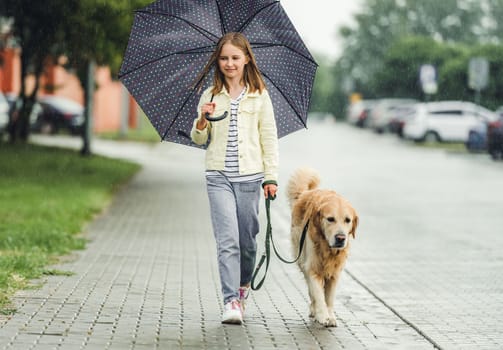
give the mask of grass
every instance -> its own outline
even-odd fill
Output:
[[[74,250],[85,248],[85,238],[80,235],[85,224],[107,205],[118,186],[128,180],[139,168],[137,164],[96,156],[82,157],[76,152],[67,150],[30,145],[10,145],[0,143],[0,313],[10,313],[9,298],[16,290],[29,286],[29,280],[48,274],[63,275],[68,272],[47,269],[48,265],[56,262],[57,258]]]
[[[102,132],[95,135],[100,138],[112,140],[118,140],[145,142],[153,143],[157,143],[161,141],[161,137],[160,136],[145,115],[141,113],[139,122],[139,126],[135,129],[129,129],[124,133],[119,131],[109,132]]]
[[[468,151],[464,143],[460,142],[420,142],[416,143],[412,143],[416,146],[424,148],[438,149],[442,149],[447,151],[459,153],[468,153]]]

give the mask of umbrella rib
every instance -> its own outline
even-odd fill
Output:
[[[248,19],[241,27],[238,31],[242,33],[245,29],[258,14],[268,8],[278,3],[279,3],[279,1],[275,1],[275,2],[269,4],[259,9],[251,16]],[[255,44],[263,45],[262,47],[282,46],[286,47],[314,63],[318,66],[316,62],[314,61],[312,57],[309,57],[301,53],[294,49],[282,44],[260,43],[252,43]]]
[[[220,21],[221,26],[221,30],[222,36],[226,33],[226,29],[225,27],[223,18],[221,9],[220,8],[218,1],[215,1],[217,8]]]
[[[273,81],[267,74],[262,73],[263,76],[267,78],[280,94],[283,96],[290,106],[293,106],[293,105],[289,99],[287,97],[281,90]],[[292,108],[297,116],[300,120],[303,126],[307,129],[307,124],[303,121],[302,116],[298,113],[297,109],[296,111],[293,107]]]
[[[187,24],[191,27],[193,28],[203,35],[208,39],[216,43],[218,40],[218,36],[208,31],[181,17],[171,14],[164,13],[160,13],[143,10],[136,10],[135,12],[139,13],[143,13],[156,15],[170,17],[174,18],[186,23]]]
[[[244,30],[255,17],[261,12],[267,8],[268,8],[276,4],[277,3],[279,3],[279,1],[275,1],[257,10],[253,15],[249,16],[249,17],[245,23],[239,28],[238,32],[243,32]]]
[[[292,48],[287,45],[281,44],[263,43],[253,42],[252,44],[251,42],[252,49],[258,49],[272,47],[284,47],[288,49],[306,59],[312,63],[317,67],[318,67],[318,65],[315,60],[311,57],[305,55]]]
[[[124,73],[118,75],[118,79],[122,79],[131,73],[144,67],[151,64],[171,56],[173,55],[182,54],[192,54],[196,53],[213,52],[215,46],[211,45],[210,46],[206,46],[192,49],[183,51],[174,52],[152,60],[144,63],[139,66],[135,67],[128,71]]]
[[[180,113],[181,109],[182,111],[183,109],[193,94],[194,94],[195,90],[192,89],[190,93],[185,100],[180,108],[177,113],[173,114],[176,116]],[[162,136],[162,140],[164,140],[168,132],[172,127],[177,118],[176,117],[174,117],[170,124],[166,129]]]

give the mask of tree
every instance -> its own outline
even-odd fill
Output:
[[[22,101],[21,108],[17,114],[17,118],[10,120],[8,128],[11,142],[15,142],[19,138],[26,141],[29,131],[29,116],[39,88],[39,77],[42,72],[45,61],[51,58],[55,48],[55,44],[59,41],[61,33],[58,24],[77,0],[52,0],[49,7],[46,2],[25,0],[3,0],[0,4],[0,12],[5,16],[14,18],[13,33],[22,49],[21,54],[21,88],[20,97]],[[34,89],[28,96],[25,85],[25,78],[32,73],[36,78]]]
[[[403,37],[410,36],[423,36],[432,38],[438,42],[457,42],[472,43],[480,38],[480,26],[484,13],[478,0],[446,0],[440,2],[436,0],[366,0],[364,10],[355,17],[357,24],[356,28],[343,27],[339,33],[345,40],[345,46],[344,53],[341,59],[347,68],[347,74],[363,84],[368,84],[383,67],[383,59],[393,43]]]
[[[383,66],[382,70],[376,73],[373,85],[378,97],[388,96],[389,97],[411,97],[421,100],[424,96],[419,81],[419,73],[420,67],[424,64],[430,64],[437,68],[437,76],[441,77],[440,82],[444,82],[445,77],[444,72],[444,65],[457,57],[464,57],[467,50],[459,45],[440,43],[429,37],[406,37],[399,40],[393,44],[383,58]]]
[[[366,98],[373,98],[385,95],[400,96],[408,94],[412,97],[421,97],[417,81],[419,65],[423,63],[432,63],[438,66],[440,88],[437,98],[464,98],[472,94],[466,86],[466,69],[471,51],[470,47],[485,44],[495,48],[503,39],[503,25],[500,20],[503,16],[503,0],[365,0],[363,10],[355,16],[356,25],[352,27],[342,27],[339,33],[345,42],[343,54],[335,64],[333,80],[336,81],[333,100],[348,102],[343,98],[345,94],[340,87],[339,83],[349,78],[353,80],[354,90],[359,92]],[[337,106],[337,110],[342,110],[344,106]],[[491,67],[495,64],[491,60]]]
[[[113,73],[118,71],[127,42],[133,18],[133,10],[148,4],[150,0],[117,0],[113,1],[93,0],[55,0],[43,1],[21,0],[3,0],[0,4],[0,12],[14,19],[13,35],[17,37],[22,51],[22,67],[21,76],[22,86],[21,97],[23,101],[20,117],[13,121],[11,131],[11,141],[15,141],[19,135],[23,141],[28,138],[28,119],[38,88],[38,79],[43,68],[45,60],[62,55],[68,56],[68,67],[75,70],[86,92],[88,75],[87,73],[90,62],[94,61],[98,64],[111,66]],[[33,73],[36,78],[36,89],[27,97],[24,85],[25,78],[28,73]],[[89,154],[89,146],[85,143],[81,153]],[[86,110],[86,122],[88,122],[90,111]]]
[[[482,91],[480,103],[490,109],[495,109],[503,104],[503,81],[501,78],[503,75],[503,48],[501,45],[487,44],[481,44],[466,48],[466,54],[460,57],[458,61],[457,69],[452,69],[452,75],[456,74],[457,80],[452,76],[445,74],[446,81],[440,83],[445,84],[445,93],[457,87],[463,87],[465,100],[475,100],[475,94],[474,90],[469,89],[467,85],[468,78],[467,69],[469,62],[472,57],[483,57],[487,59],[489,63],[489,79],[488,86]]]
[[[316,55],[316,60],[319,65],[317,69],[315,78],[313,86],[312,96],[309,110],[312,112],[328,112],[333,110],[333,106],[331,98],[331,93],[333,89],[332,71],[332,63],[325,57]]]
[[[60,47],[60,53],[66,55],[69,59],[69,66],[75,69],[84,89],[86,106],[88,106],[88,101],[91,97],[87,88],[89,84],[89,66],[93,61],[100,65],[109,65],[114,75],[118,72],[127,43],[132,23],[134,9],[147,5],[150,0],[119,0],[113,1],[91,0],[81,0],[77,10],[72,12],[64,23],[65,39]],[[88,125],[91,119],[90,110],[86,107],[85,118],[85,125],[83,137],[83,146],[80,152],[84,155],[90,154],[89,135]]]
[[[399,40],[391,46],[383,61],[383,69],[375,75],[374,89],[379,92],[376,97],[413,97],[419,100],[424,97],[418,81],[419,69],[423,63],[429,63],[436,67],[438,79],[438,92],[434,98],[441,100],[474,100],[475,94],[468,86],[468,66],[471,58],[480,56],[485,58],[489,61],[490,71],[489,85],[483,91],[481,104],[493,110],[503,102],[503,82],[500,78],[503,73],[503,46],[487,44],[471,46],[464,44],[456,44],[440,43],[430,38],[424,37],[409,37]]]
[[[484,15],[483,19],[485,20],[481,23],[474,29],[479,33],[479,37],[481,38],[480,42],[484,44],[501,44],[503,39],[503,24],[500,19],[503,18],[503,0],[480,0],[481,7],[483,11]]]

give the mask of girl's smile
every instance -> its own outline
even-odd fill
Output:
[[[249,62],[248,56],[245,55],[241,49],[229,43],[223,45],[220,56],[218,58],[218,63],[220,71],[223,73],[226,79],[231,80],[237,79],[241,80],[243,76],[244,66]]]

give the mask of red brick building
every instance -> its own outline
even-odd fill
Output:
[[[113,80],[108,67],[97,67],[95,74],[97,89],[94,95],[94,105],[92,125],[95,132],[116,131],[120,129],[122,116],[126,114],[129,128],[136,128],[137,124],[138,108],[137,104],[120,82]],[[48,63],[44,68],[40,81],[39,95],[54,95],[63,96],[83,104],[84,95],[82,87],[77,77],[67,71],[60,64]],[[20,79],[20,48],[7,48],[0,49],[0,91],[4,93],[19,93],[21,84]],[[28,92],[34,88],[35,77],[31,76],[25,81]]]

